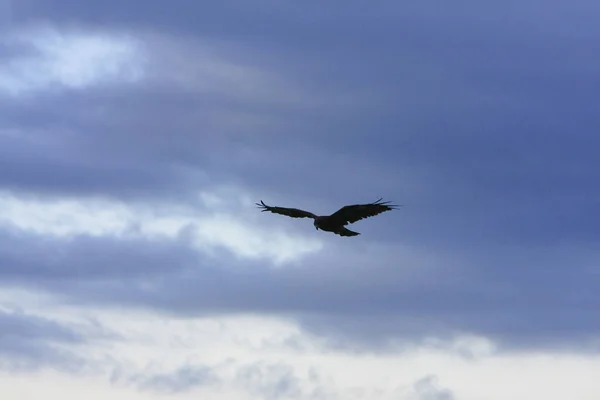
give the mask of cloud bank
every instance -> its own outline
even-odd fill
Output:
[[[131,399],[208,397],[218,399],[445,399],[563,398],[596,399],[600,392],[592,371],[597,370],[600,240],[597,110],[600,82],[594,45],[600,8],[590,1],[567,7],[530,0],[490,6],[467,0],[453,6],[384,2],[368,7],[356,0],[344,4],[225,1],[209,5],[183,0],[172,4],[136,1],[99,6],[74,0],[0,1],[0,371],[0,393],[13,399],[58,390],[63,398],[77,398],[91,386],[96,396]],[[403,205],[402,209],[355,224],[362,235],[354,241],[314,230],[311,222],[259,212],[253,204],[258,201],[328,214],[347,204],[374,201],[381,196]],[[41,392],[30,392],[28,381],[33,380]]]

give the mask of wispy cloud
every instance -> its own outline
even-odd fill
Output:
[[[87,345],[96,340],[110,337],[99,327],[79,320],[77,324],[65,323],[41,316],[23,312],[23,311],[0,307],[0,368],[11,372],[28,371],[34,371],[42,369],[56,369],[73,373],[82,372],[86,367],[88,360],[81,352]]]
[[[77,89],[81,90],[99,84],[136,82],[143,78],[143,61],[140,46],[135,40],[129,37],[108,34],[79,32],[62,32],[50,27],[33,28],[13,33],[2,40],[4,45],[18,46],[23,49],[23,54],[0,63],[0,93],[16,96],[31,95],[46,90]]]
[[[218,213],[206,208],[203,212],[193,208],[174,205],[164,205],[155,207],[140,205],[134,206],[108,200],[92,199],[20,199],[4,193],[0,198],[0,206],[4,211],[3,216],[0,220],[4,225],[37,235],[65,238],[77,236],[125,238],[142,238],[150,240],[177,240],[186,238],[192,242],[192,246],[200,251],[210,251],[214,247],[223,247],[241,257],[253,259],[268,258],[279,264],[322,249],[322,244],[316,239],[303,239],[298,235],[288,234],[281,230],[277,231],[257,228],[252,226],[256,219],[228,213]]]

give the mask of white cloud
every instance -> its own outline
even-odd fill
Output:
[[[259,222],[254,208],[244,210],[238,206],[221,211],[208,207],[200,207],[196,208],[172,204],[160,206],[145,204],[132,204],[97,198],[32,198],[18,197],[7,192],[0,192],[0,225],[37,234],[66,238],[79,235],[146,238],[152,240],[174,240],[186,236],[197,250],[214,255],[216,249],[225,248],[240,258],[257,259],[270,259],[277,265],[293,261],[305,255],[319,251],[323,244],[317,239],[304,238],[298,235],[264,225]],[[208,195],[204,194],[205,201]]]
[[[1,39],[5,44],[21,45],[34,50],[0,61],[0,92],[15,96],[38,92],[44,90],[63,87],[81,89],[102,83],[119,82],[136,82],[143,77],[144,57],[139,42],[129,36],[114,34],[106,34],[72,31],[63,31],[48,27],[38,27],[14,32]]]
[[[81,398],[83,387],[93,388],[94,398],[153,399],[171,392],[170,398],[183,400],[201,397],[215,399],[267,399],[271,398],[377,400],[493,400],[542,398],[548,400],[571,398],[590,400],[600,398],[600,386],[596,373],[600,368],[600,355],[548,351],[543,353],[502,353],[494,351],[482,351],[482,344],[494,348],[494,342],[484,337],[460,336],[449,342],[435,341],[416,343],[400,352],[383,354],[351,354],[327,350],[318,339],[302,333],[294,323],[275,318],[245,317],[190,319],[176,319],[150,313],[122,311],[117,312],[82,309],[37,303],[35,312],[50,318],[66,321],[97,319],[99,323],[118,333],[123,340],[111,342],[99,342],[85,349],[85,355],[101,361],[103,368],[75,377],[46,370],[36,374],[17,375],[0,372],[0,393],[12,399],[40,397],[43,393],[60,393],[65,400]],[[307,344],[300,349],[286,345],[286,339],[292,337]],[[266,342],[279,344],[266,348],[259,345]],[[478,357],[465,357],[463,353],[478,354]],[[30,306],[23,297],[20,303]]]

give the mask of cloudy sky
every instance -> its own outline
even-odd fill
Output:
[[[360,1],[160,1],[0,0],[0,397],[13,400],[46,398],[139,400],[159,399],[421,400],[600,399],[600,156],[600,24],[600,2],[585,0],[574,3],[534,0],[436,2]],[[404,207],[351,226],[362,235],[348,239],[314,229],[311,221],[258,212],[254,202],[303,208],[326,215],[344,205],[374,201],[381,196]]]

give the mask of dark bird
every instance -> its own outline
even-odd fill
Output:
[[[273,213],[284,215],[294,218],[312,218],[316,229],[335,233],[341,236],[358,236],[360,233],[352,231],[346,228],[345,225],[392,210],[397,208],[397,205],[393,205],[388,202],[381,202],[382,198],[372,203],[364,204],[348,205],[343,207],[331,215],[325,216],[319,216],[307,211],[294,208],[276,207],[266,205],[263,201],[255,204],[261,208],[262,212],[269,211]]]

